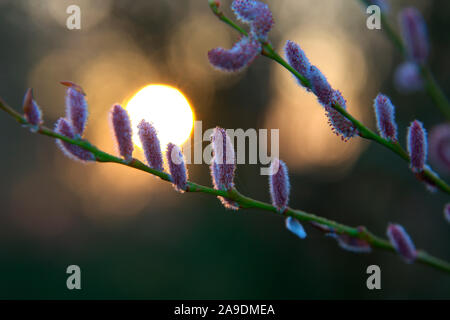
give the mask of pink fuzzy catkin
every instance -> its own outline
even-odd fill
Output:
[[[377,123],[377,127],[380,134],[382,138],[392,140],[390,141],[397,142],[397,125],[395,121],[395,109],[388,97],[380,93],[374,101],[374,107]]]
[[[417,252],[413,243],[411,239],[402,226],[397,224],[389,224],[387,231],[387,235],[391,244],[393,245],[396,250],[404,260],[406,263],[411,263],[415,260],[417,256]]]
[[[157,134],[156,129],[149,123],[142,119],[138,126],[138,134],[143,147],[144,152],[148,165],[152,168],[159,171],[163,171],[163,160],[161,152],[160,143]]]
[[[132,132],[130,119],[127,111],[117,104],[114,104],[112,108],[110,113],[111,121],[115,136],[120,155],[127,161],[131,161],[132,157],[133,149],[134,149],[132,139]]]
[[[84,94],[80,86],[73,85],[67,89],[66,94],[66,118],[70,123],[74,131],[74,133],[82,137],[86,126],[88,114],[87,103]]]
[[[413,172],[417,173],[422,172],[426,163],[427,155],[427,139],[426,132],[421,121],[416,120],[411,123],[408,129],[407,134],[407,147],[410,158],[410,166]]]
[[[290,187],[287,167],[284,162],[276,158],[272,160],[270,170],[271,174],[269,176],[269,186],[272,203],[278,210],[279,212],[283,212],[286,208],[289,200]]]
[[[38,126],[42,124],[43,122],[42,117],[42,113],[39,107],[33,98],[33,91],[30,87],[26,92],[25,97],[24,95],[23,107],[24,115],[26,119],[30,124],[34,126]]]
[[[92,153],[78,146],[64,141],[57,138],[56,142],[58,146],[63,152],[67,156],[72,159],[84,162],[85,161],[94,161],[95,157]],[[74,130],[69,122],[64,118],[60,118],[56,123],[55,128],[55,132],[72,139],[75,139],[76,137]]]
[[[170,142],[167,147],[166,156],[167,161],[169,169],[171,176],[172,183],[175,189],[180,192],[184,192],[187,187],[187,179],[188,175],[183,154],[182,153],[180,148],[176,145]]]

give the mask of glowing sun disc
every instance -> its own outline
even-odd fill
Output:
[[[180,146],[188,139],[193,128],[194,118],[194,114],[188,101],[184,95],[177,89],[167,85],[153,84],[140,89],[126,104],[126,109],[128,112],[132,123],[133,137],[133,141],[135,145],[142,149],[141,143],[139,139],[137,126],[143,119],[152,124],[157,130],[161,145],[162,152],[164,151],[168,143],[171,142]]]

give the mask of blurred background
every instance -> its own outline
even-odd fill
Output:
[[[201,194],[178,194],[170,185],[144,173],[112,164],[79,164],[65,158],[51,139],[31,134],[2,113],[0,117],[0,298],[62,298],[241,299],[450,298],[450,276],[422,265],[405,265],[398,256],[376,250],[372,254],[359,255],[341,250],[333,240],[306,226],[308,238],[302,241],[286,230],[281,217],[257,211],[227,212],[215,198]],[[450,227],[443,218],[442,207],[450,199],[441,193],[431,194],[411,174],[405,162],[380,146],[354,138],[345,144],[331,132],[324,114],[313,95],[300,88],[289,73],[270,60],[260,57],[247,69],[237,74],[225,74],[214,70],[207,61],[207,50],[218,46],[229,48],[238,38],[238,34],[219,21],[210,11],[206,0],[138,0],[130,1],[108,0],[0,0],[0,96],[16,109],[20,109],[26,88],[32,87],[49,127],[64,113],[64,89],[58,81],[69,80],[81,84],[87,94],[90,114],[85,138],[108,152],[115,152],[108,121],[108,112],[113,102],[125,103],[144,85],[160,83],[177,88],[187,97],[197,120],[202,120],[204,129],[218,125],[227,128],[280,129],[280,156],[289,166],[292,190],[290,205],[350,225],[364,225],[378,235],[384,235],[388,222],[400,222],[412,236],[416,245],[450,261]],[[420,118],[428,129],[445,121],[425,93],[400,94],[393,84],[394,69],[404,60],[380,30],[367,30],[365,9],[357,1],[267,0],[277,24],[269,35],[274,47],[281,51],[287,39],[300,43],[312,63],[320,68],[334,87],[342,91],[352,114],[371,127],[375,128],[372,103],[378,92],[388,94],[396,107],[400,141],[404,145],[406,128],[413,119]],[[431,42],[430,66],[446,93],[450,93],[449,27],[450,3],[441,1],[392,1],[387,17],[397,29],[397,11],[406,5],[416,5],[426,17]],[[241,192],[260,200],[269,201],[267,177],[259,175],[260,165],[239,165],[235,184]],[[82,290],[69,291],[66,287],[66,267],[72,264],[80,265],[82,274]],[[369,291],[366,287],[366,267],[372,264],[380,265],[382,290]],[[68,30],[66,9],[71,3],[81,7],[81,30]],[[190,179],[210,186],[208,165],[189,165]],[[231,18],[230,1],[222,0],[224,10]],[[449,181],[450,175],[440,174]]]

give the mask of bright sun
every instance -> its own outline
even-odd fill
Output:
[[[142,148],[138,135],[138,131],[137,126],[143,118],[148,122],[153,124],[158,133],[162,149],[164,150],[168,143],[171,142],[180,146],[188,139],[192,130],[194,121],[194,115],[189,103],[183,94],[177,89],[167,85],[156,84],[148,85],[137,92],[128,102],[126,107],[131,119],[133,131],[133,142],[140,148]]]

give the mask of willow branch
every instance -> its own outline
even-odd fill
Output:
[[[421,64],[420,67],[421,75],[424,82],[426,91],[432,100],[434,104],[446,118],[448,120],[450,120],[450,104],[449,100],[436,80],[427,64]],[[381,13],[381,22],[382,28],[387,36],[394,45],[405,58],[407,58],[407,51],[403,42],[401,38],[398,34],[392,27],[388,21],[384,13]],[[364,6],[368,6],[371,4],[366,0],[359,0]]]
[[[317,223],[328,227],[338,234],[345,234],[349,236],[365,240],[371,247],[393,252],[395,251],[394,247],[386,240],[371,233],[364,227],[352,227],[297,209],[288,208],[281,214],[284,216],[290,216],[300,221]],[[171,178],[170,174],[150,168],[138,159],[134,159],[127,161],[105,152],[83,139],[72,139],[58,133],[42,125],[37,128],[36,133],[64,141],[71,144],[76,145],[90,152],[94,155],[97,162],[106,162],[115,163],[139,170],[154,175],[167,182],[171,182]],[[242,194],[236,189],[228,190],[218,190],[189,181],[187,183],[187,192],[198,192],[227,198],[239,204],[240,208],[245,209],[258,209],[274,213],[280,215],[277,209],[271,204],[256,200]],[[419,250],[416,261],[423,264],[445,272],[450,273],[450,263],[430,255],[423,250]],[[25,127],[34,128],[22,115],[9,106],[0,98],[0,109],[4,111],[19,123]]]
[[[409,163],[410,161],[410,157],[403,147],[397,142],[393,142],[382,137],[371,130],[351,115],[343,108],[338,103],[331,106],[339,112],[350,121],[351,121],[358,130],[361,137],[375,142],[387,148],[396,154],[405,161]],[[311,84],[308,79],[303,76],[296,70],[284,59],[277,53],[275,51],[269,42],[261,42],[262,46],[262,55],[275,61],[278,63],[290,72],[307,88],[312,89]],[[450,186],[443,180],[426,168],[423,172],[425,178],[443,192],[450,194]],[[221,20],[236,30],[244,36],[247,36],[247,32],[237,25],[223,14],[216,6],[211,5],[211,8],[214,14]],[[443,96],[438,94],[440,99],[446,99],[441,97]],[[436,88],[434,85],[433,87],[434,91]]]

